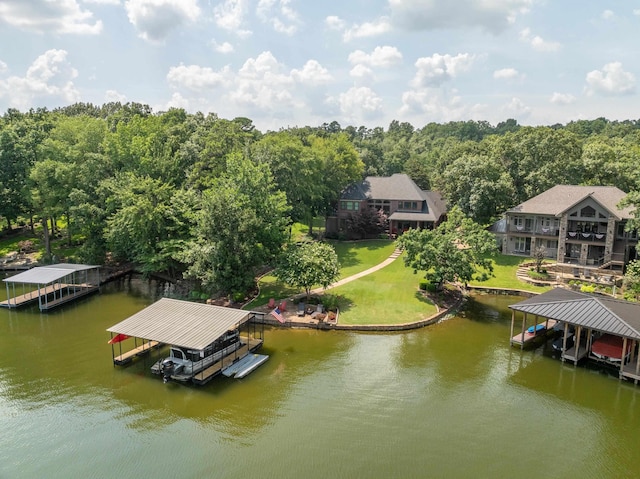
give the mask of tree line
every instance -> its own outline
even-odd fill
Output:
[[[260,133],[248,118],[223,119],[214,114],[190,114],[180,108],[155,113],[147,105],[132,103],[108,103],[101,106],[80,103],[54,110],[37,109],[26,112],[10,109],[0,119],[0,214],[5,228],[10,230],[19,221],[42,222],[45,248],[50,256],[49,239],[62,223],[69,244],[78,244],[81,261],[103,263],[107,259],[134,262],[146,273],[164,272],[175,277],[186,276],[197,279],[207,290],[232,292],[250,289],[257,272],[266,264],[272,264],[289,239],[288,229],[295,221],[311,225],[314,217],[331,214],[344,187],[367,176],[406,172],[421,188],[439,190],[449,203],[480,224],[490,224],[507,209],[557,184],[613,184],[636,195],[640,188],[637,165],[640,158],[640,121],[617,122],[599,119],[545,127],[523,127],[511,119],[493,126],[486,122],[429,123],[420,129],[394,120],[387,128],[341,127],[337,122]]]

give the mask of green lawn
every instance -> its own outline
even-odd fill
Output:
[[[533,285],[519,280],[516,276],[516,272],[519,265],[523,262],[531,261],[533,259],[499,254],[493,259],[494,267],[494,277],[490,277],[487,281],[472,281],[469,285],[479,286],[516,289],[537,292],[543,292],[552,288],[550,287],[542,287]]]
[[[397,324],[417,321],[431,316],[437,311],[435,305],[430,301],[424,298],[417,288],[422,274],[413,274],[413,270],[404,266],[401,256],[388,266],[376,272],[331,290],[326,294],[339,295],[340,312],[339,323],[344,324],[362,325],[369,324]]]
[[[388,240],[366,240],[368,241],[348,242],[329,242],[335,249],[341,266],[340,271],[340,279],[365,270],[385,260],[393,251],[395,247],[393,242]],[[270,298],[281,299],[293,296],[302,292],[279,282],[273,275],[269,274],[259,280],[260,295],[249,304],[254,305],[262,305],[267,303]]]

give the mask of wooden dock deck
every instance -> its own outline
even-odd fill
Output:
[[[200,385],[205,384],[224,369],[231,365],[237,360],[247,355],[250,351],[254,351],[262,345],[263,340],[259,339],[250,339],[248,344],[246,344],[202,371],[193,376],[192,381],[196,384]]]
[[[135,357],[143,355],[156,348],[162,345],[157,341],[148,341],[139,346],[120,355],[113,358],[114,365],[122,365],[126,364],[131,361]]]
[[[534,326],[537,328],[542,325],[546,328],[532,333],[530,333],[525,329],[524,335],[520,332],[511,338],[511,345],[518,345],[523,347],[533,343],[540,338],[546,337],[549,333],[553,331],[553,327],[558,321],[551,319],[545,321],[537,324]]]
[[[578,351],[576,351],[576,346],[569,348],[563,353],[561,357],[563,361],[570,361],[576,364],[582,359],[588,356],[589,350],[586,345],[580,343]]]
[[[99,286],[84,283],[80,284],[55,283],[42,288],[30,291],[21,295],[16,296],[0,302],[0,307],[17,308],[24,306],[37,301],[41,298],[45,298],[51,294],[60,293],[60,296],[50,301],[46,301],[40,304],[40,310],[46,310],[51,309],[59,305],[73,300],[99,290]]]

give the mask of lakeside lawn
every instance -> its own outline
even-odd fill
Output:
[[[354,242],[328,242],[335,248],[340,265],[340,271],[339,280],[365,270],[380,263],[389,257],[395,248],[394,242],[389,240],[365,240]],[[294,296],[304,292],[286,285],[277,280],[272,274],[267,274],[260,279],[258,284],[260,292],[258,296],[245,307],[265,305],[271,297],[279,300]]]
[[[516,275],[517,270],[520,264],[524,262],[531,262],[532,258],[524,258],[516,256],[510,256],[501,254],[497,254],[493,259],[494,272],[494,276],[485,281],[473,281],[468,284],[476,286],[516,289],[541,293],[551,289],[551,286],[538,286],[528,283],[519,280]]]
[[[398,324],[417,321],[435,314],[437,310],[434,304],[422,295],[418,288],[419,283],[423,276],[421,272],[414,274],[412,269],[405,267],[402,256],[385,268],[333,289],[327,290],[325,294],[337,297],[340,310],[340,323],[356,325],[387,324]],[[335,248],[341,263],[340,278],[344,278],[369,268],[385,260],[393,252],[395,245],[392,241],[378,240],[357,242],[332,242]],[[494,276],[485,281],[472,281],[471,285],[478,286],[515,289],[542,293],[552,288],[537,286],[518,280],[516,274],[519,265],[527,259],[499,254],[494,257]],[[257,305],[266,304],[270,298],[282,299],[294,296],[301,291],[282,285],[273,275],[267,275],[260,280],[260,295],[250,304]]]
[[[437,312],[436,306],[429,300],[422,295],[418,288],[419,282],[422,277],[420,273],[414,275],[412,269],[405,267],[401,256],[394,262],[378,271],[328,291],[326,294],[336,295],[340,297],[340,312],[339,323],[344,324],[358,325],[381,324],[398,324],[416,321],[430,317]]]

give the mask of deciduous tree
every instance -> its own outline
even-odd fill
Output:
[[[313,286],[320,285],[325,288],[339,278],[339,264],[337,254],[330,244],[319,242],[310,242],[299,245],[291,245],[284,250],[275,273],[276,277],[282,282],[295,287],[303,288],[308,298]]]
[[[474,278],[479,280],[486,279],[485,275],[493,273],[493,266],[491,256],[497,250],[495,236],[464,215],[458,207],[454,207],[449,213],[446,221],[442,223],[434,230],[416,229],[411,229],[403,234],[398,240],[398,245],[405,250],[404,260],[406,266],[413,268],[415,272],[420,271],[425,272],[425,277],[441,288],[444,283],[458,282],[466,284]],[[476,275],[481,269],[486,272],[482,275]]]

